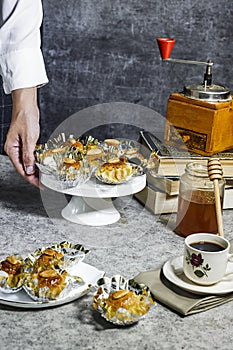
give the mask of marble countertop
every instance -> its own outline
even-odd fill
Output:
[[[127,278],[135,277],[139,272],[161,267],[167,260],[174,256],[181,255],[184,239],[174,234],[171,228],[174,218],[167,216],[155,216],[145,209],[131,196],[117,198],[113,201],[122,216],[117,223],[105,226],[93,227],[74,224],[63,219],[60,213],[69,200],[69,196],[47,189],[41,191],[25,182],[16,172],[6,156],[0,156],[0,260],[7,255],[15,253],[26,254],[33,251],[37,248],[65,240],[80,243],[92,250],[84,261],[106,272],[106,276],[120,274]],[[232,303],[228,303],[205,312],[186,317],[182,317],[160,304],[153,308],[146,317],[134,326],[121,328],[105,322],[92,308],[93,293],[89,294],[71,303],[52,308],[35,310],[12,308],[0,304],[0,346],[2,350],[23,349],[33,349],[37,350],[58,349],[68,350],[77,349],[174,349],[228,349],[233,339],[232,332]],[[223,218],[225,234],[228,239],[233,239],[232,224],[232,210],[225,210]]]

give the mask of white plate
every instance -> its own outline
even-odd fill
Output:
[[[79,187],[75,188],[67,189],[62,189],[58,186],[57,181],[52,180],[50,176],[45,174],[41,173],[41,183],[47,187],[53,190],[64,193],[74,196],[88,197],[95,198],[106,198],[119,197],[133,194],[142,190],[146,185],[146,174],[139,176],[133,177],[127,182],[123,184],[111,186],[107,184],[102,183],[98,183],[94,177],[84,184]]]
[[[2,304],[13,307],[28,308],[46,308],[50,307],[64,304],[75,300],[81,297],[89,292],[90,286],[96,284],[97,280],[104,276],[104,271],[99,270],[92,266],[83,262],[79,262],[78,264],[72,267],[69,271],[71,274],[80,276],[86,283],[68,294],[65,298],[54,300],[47,302],[38,302],[34,301],[28,296],[24,290],[22,290],[16,293],[7,294],[0,291],[0,304]]]
[[[204,286],[198,285],[192,282],[184,275],[183,268],[183,256],[179,256],[171,259],[164,264],[163,268],[163,272],[166,278],[171,282],[181,288],[188,291],[192,292],[196,294],[223,294],[233,292],[233,263],[228,263],[226,274],[223,279],[219,282],[213,285],[208,286]]]

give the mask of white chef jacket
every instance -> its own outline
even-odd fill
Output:
[[[41,45],[40,30],[43,14],[41,0],[0,0],[0,73],[2,77],[4,91],[8,94],[15,89],[32,87],[42,85],[48,82],[45,66],[40,46]]]

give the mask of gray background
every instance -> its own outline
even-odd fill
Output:
[[[195,82],[199,83],[203,81],[204,67],[199,66],[169,63],[161,61],[155,37],[174,37],[177,41],[170,57],[205,61],[210,58],[214,62],[213,83],[225,85],[233,91],[232,66],[233,1],[214,0],[208,1],[186,0],[86,0],[44,0],[43,50],[50,83],[40,90],[41,122],[41,137],[44,141],[61,122],[74,113],[87,107],[106,102],[127,102],[139,104],[153,109],[164,116],[166,112],[166,106],[170,93],[182,90],[184,84]],[[145,128],[150,128],[142,119]]]

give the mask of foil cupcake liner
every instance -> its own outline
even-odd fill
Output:
[[[28,274],[23,285],[23,288],[28,295],[35,301],[40,302],[48,302],[52,300],[59,300],[65,298],[69,296],[69,294],[74,293],[76,289],[85,284],[85,283],[81,277],[77,276],[72,276],[70,275],[65,271],[56,270],[59,272],[59,275],[66,273],[66,276],[63,283],[65,284],[64,288],[59,292],[53,295],[52,288],[48,287],[49,286],[41,287],[39,286],[38,279],[36,275],[37,274]]]
[[[139,146],[137,142],[131,140],[123,139],[108,139],[107,142],[105,141],[102,142],[101,145],[102,148],[105,153],[107,160],[114,157],[117,157],[121,159],[125,159],[125,161],[129,161],[138,165],[145,165],[146,161],[145,157],[140,153],[140,144]],[[114,145],[114,144],[117,140],[118,144]],[[113,144],[110,144],[112,140]]]
[[[120,275],[116,275],[110,278],[104,277],[98,280],[96,286],[97,291],[94,296],[93,302],[93,306],[101,315],[105,320],[118,326],[127,326],[136,323],[143,318],[150,309],[155,304],[151,295],[149,289],[146,285],[136,283],[133,279],[129,280]],[[136,296],[140,296],[140,309],[138,313],[135,313],[130,310],[120,306],[117,310],[109,314],[109,310],[108,299],[112,292],[127,290],[133,292]],[[110,304],[110,310],[112,308]]]
[[[65,166],[63,166],[57,170],[54,174],[56,180],[60,185],[62,189],[66,189],[76,187],[76,188],[82,185],[88,181],[91,177],[92,173],[92,170],[89,164],[84,160],[80,162],[80,167],[78,170],[71,166],[68,170]]]
[[[125,154],[127,151],[133,148],[134,144],[133,142],[129,140],[115,139],[105,139],[101,144],[101,146],[106,156],[107,160],[114,157],[118,157],[118,158]]]
[[[89,250],[84,247],[83,245],[79,244],[74,244],[70,242],[66,241],[60,242],[62,243],[52,245],[51,248],[54,249],[58,249],[64,256],[63,267],[67,269],[72,267],[78,263],[84,260],[87,253],[88,255],[89,251]]]
[[[130,181],[133,177],[140,176],[144,174],[144,171],[142,167],[138,165],[129,163],[125,163],[127,166],[127,164],[130,165],[132,173],[123,180],[121,181],[108,181],[101,176],[99,170],[98,172],[98,168],[95,172],[95,176],[97,180],[105,184],[112,185],[117,185],[124,184]],[[100,167],[101,169],[101,166]]]
[[[14,287],[10,287],[8,283],[8,279],[9,275],[5,272],[4,271],[0,271],[0,291],[8,294],[11,293],[15,293],[19,291],[23,288],[23,279],[21,279],[21,281],[18,286]]]
[[[20,256],[16,255],[9,256],[4,260],[0,262],[0,290],[5,293],[15,293],[23,289],[32,299],[38,302],[47,302],[50,300],[65,298],[74,294],[79,287],[85,284],[85,283],[81,277],[76,275],[76,265],[84,259],[89,250],[80,244],[76,244],[66,241],[52,244],[48,247],[43,247],[36,250],[24,259]],[[45,272],[50,274],[44,276]]]
[[[62,254],[62,258],[58,260],[55,255],[55,259],[51,261],[51,266],[54,266],[65,269],[71,268],[75,265],[84,260],[86,255],[86,254],[90,251],[83,246],[84,245],[78,244],[74,244],[70,242],[66,241],[64,241],[59,243],[55,243],[47,247],[43,247],[38,249],[31,254],[28,255],[27,259],[25,259],[27,270],[28,271],[32,270],[37,260],[45,253],[47,249],[51,249],[59,253],[60,254]]]
[[[121,181],[117,181],[113,182],[105,180],[104,178],[100,176],[95,172],[95,175],[96,179],[102,183],[109,185],[118,185],[127,183],[132,177],[133,176],[132,174],[130,175],[125,179]]]
[[[98,141],[90,136],[81,141],[72,135],[70,135],[67,139],[64,133],[60,133],[57,138],[50,139],[47,143],[36,146],[35,151],[36,165],[41,172],[47,175],[51,175],[53,180],[60,184],[61,189],[65,189],[79,186],[89,180],[92,174],[92,168],[85,158],[88,148],[98,145]]]
[[[54,173],[61,164],[63,156],[68,150],[71,145],[71,141],[67,142],[66,139],[64,132],[56,138],[50,139],[47,143],[43,144],[36,145],[34,153],[35,154],[36,162],[37,165],[40,170],[45,173]]]
[[[144,166],[144,157],[139,153],[139,149],[134,141],[122,139],[110,139],[100,142],[91,136],[88,136],[82,139],[78,139],[71,135],[67,138],[65,134],[61,133],[55,138],[50,139],[47,143],[36,146],[35,151],[36,164],[39,170],[44,174],[51,176],[52,181],[56,182],[60,190],[63,190],[80,187],[87,182],[100,166],[107,162],[112,158],[118,158],[131,164],[142,165]],[[113,184],[114,182],[104,180],[100,175],[97,179],[106,184]],[[119,184],[127,182],[131,176],[119,182],[115,182]]]
[[[22,287],[24,280],[24,267],[25,263],[24,259],[20,256],[16,254],[9,256],[4,260],[0,263],[0,290],[5,293],[15,293],[22,289]],[[9,264],[9,259],[8,261],[6,260],[10,258],[12,258],[15,260],[20,264],[16,272],[9,273],[5,271],[4,264],[4,262],[8,264]],[[11,266],[15,266],[13,265],[8,265],[8,270]]]

